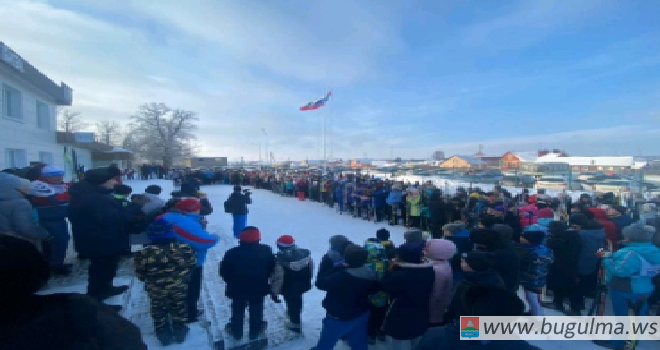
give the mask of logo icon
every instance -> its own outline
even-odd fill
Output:
[[[475,338],[479,336],[479,317],[460,317],[460,334],[461,338]]]

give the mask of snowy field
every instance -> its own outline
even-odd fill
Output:
[[[149,303],[139,281],[132,276],[130,259],[123,260],[115,285],[128,284],[132,287],[126,294],[111,298],[107,303],[124,305],[122,314],[139,326],[150,349],[163,349],[180,350],[189,349],[202,350],[213,349],[222,336],[220,331],[228,320],[230,311],[228,301],[224,295],[224,284],[217,274],[218,264],[226,250],[237,244],[231,235],[232,217],[223,211],[223,203],[232,191],[232,186],[213,185],[202,187],[214,207],[215,212],[208,218],[210,231],[220,234],[223,239],[209,254],[205,267],[203,292],[201,300],[204,308],[204,314],[201,321],[191,325],[191,333],[184,344],[161,347],[154,336],[149,311]],[[319,203],[305,201],[301,202],[293,198],[285,198],[265,190],[253,190],[253,204],[249,206],[248,224],[259,227],[262,237],[262,243],[271,245],[275,251],[276,238],[287,233],[294,237],[298,246],[311,250],[316,266],[328,248],[328,238],[341,233],[360,245],[368,238],[374,237],[376,230],[384,226],[348,216],[340,216],[332,209]],[[325,293],[315,289],[305,294],[303,314],[303,337],[297,337],[282,326],[285,320],[283,304],[275,304],[266,297],[266,319],[269,323],[267,334],[272,349],[285,350],[298,350],[309,349],[314,346],[320,333],[321,323],[325,313],[321,303]],[[86,286],[86,265],[71,257],[71,262],[76,263],[74,275],[64,278],[54,278],[43,293],[74,292],[84,293]],[[600,350],[605,349],[585,341],[550,341],[531,342],[544,349],[558,350],[569,346],[575,349],[587,349]],[[158,184],[164,188],[162,198],[167,198],[174,188],[171,181],[160,180],[136,181],[125,182],[133,188],[133,193],[142,193],[149,184]],[[396,246],[403,243],[404,226],[387,227]],[[658,349],[658,343],[642,342],[637,349]],[[387,349],[386,343],[369,347],[373,350]],[[554,310],[546,310],[547,315],[558,315]],[[336,349],[349,349],[342,344],[338,344]]]

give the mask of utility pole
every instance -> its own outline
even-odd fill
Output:
[[[266,141],[265,146],[265,151],[267,159],[266,160],[266,164],[269,165],[269,161],[268,156],[269,155],[268,150],[268,135],[265,129],[266,128],[262,128],[262,131],[265,136]]]

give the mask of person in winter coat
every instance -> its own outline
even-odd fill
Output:
[[[406,202],[409,209],[407,214],[409,217],[410,222],[406,224],[412,227],[420,227],[421,203],[421,196],[419,190],[415,188],[410,189],[406,196]]]
[[[434,239],[438,239],[443,237],[443,228],[447,223],[447,217],[446,213],[447,209],[444,201],[439,191],[434,191],[429,201],[428,206],[430,217],[429,223],[431,227],[431,234]]]
[[[597,254],[600,249],[607,249],[608,246],[604,230],[596,221],[590,220],[583,214],[573,214],[570,218],[569,222],[572,229],[577,231],[580,238],[581,248],[577,264],[578,284],[570,298],[572,298],[571,304],[575,304],[576,309],[572,311],[580,311],[585,309],[584,298],[596,289],[597,281],[597,274],[600,262]]]
[[[144,196],[148,198],[149,202],[143,206],[143,212],[149,217],[153,217],[158,215],[155,214],[162,211],[167,202],[158,196],[162,193],[162,188],[158,185],[149,185],[145,190]]]
[[[462,254],[472,251],[474,248],[474,244],[470,238],[470,231],[466,229],[464,224],[461,221],[460,223],[448,224],[443,227],[444,238],[454,243],[456,247],[456,251],[451,260],[451,265],[453,273],[453,279],[454,283],[458,283],[462,279],[461,260]]]
[[[397,211],[402,201],[402,189],[400,185],[396,184],[392,186],[391,191],[388,195],[386,202],[389,206],[389,210],[390,222],[394,222],[397,215]]]
[[[306,179],[301,179],[295,184],[296,192],[299,201],[305,201],[307,193],[309,189],[309,185]]]
[[[277,239],[277,247],[279,251],[275,257],[276,262],[274,271],[271,277],[271,296],[275,302],[279,302],[278,295],[282,295],[287,307],[287,313],[290,321],[286,328],[298,333],[301,333],[301,315],[303,307],[303,294],[309,291],[312,285],[313,271],[313,262],[310,250],[298,248],[292,236],[288,235],[283,235]]]
[[[397,249],[397,263],[392,272],[381,281],[381,288],[390,296],[391,302],[383,324],[383,332],[391,338],[391,349],[400,350],[413,349],[428,327],[428,320],[430,319],[429,304],[434,286],[435,274],[432,264],[427,260],[423,258],[423,253],[416,244],[405,243]]]
[[[548,248],[552,250],[554,254],[554,262],[550,267],[547,283],[547,288],[553,291],[553,308],[569,315],[579,315],[580,301],[570,298],[577,285],[578,278],[577,267],[582,243],[579,235],[577,231],[568,229],[568,227],[563,221],[552,221],[549,226],[549,237],[546,243]],[[564,307],[564,301],[567,297],[570,301],[570,310],[568,313]]]
[[[156,336],[164,347],[174,342],[183,343],[189,330],[186,324],[188,317],[187,299],[188,281],[192,271],[196,265],[196,257],[191,246],[177,241],[174,226],[161,217],[147,227],[147,232],[152,244],[136,253],[134,259],[134,264],[137,278],[143,282],[151,304],[151,316],[153,320]]]
[[[113,286],[112,282],[116,274],[120,257],[125,248],[126,236],[125,226],[137,216],[142,215],[142,203],[131,202],[127,206],[123,206],[111,196],[116,182],[114,173],[106,169],[92,169],[85,172],[85,182],[90,186],[81,186],[80,190],[87,191],[86,193],[74,194],[77,190],[72,187],[70,190],[72,195],[68,211],[68,218],[71,223],[75,246],[77,251],[90,259],[88,277],[89,281],[87,293],[100,301],[122,293],[128,290],[128,286]]]
[[[472,286],[487,286],[505,289],[504,282],[498,273],[492,268],[495,258],[493,254],[487,252],[477,251],[466,253],[462,255],[461,268],[463,271],[463,280],[459,282],[455,289],[454,294],[444,318],[446,322],[455,323],[463,316],[469,314],[465,308],[463,301],[466,293]]]
[[[387,259],[390,260],[394,259],[396,254],[396,247],[390,239],[390,233],[386,228],[382,228],[376,231],[376,240],[379,244],[383,246]]]
[[[167,202],[165,206],[165,211],[175,207],[176,202],[183,199],[192,198],[199,199],[201,208],[199,215],[203,216],[207,216],[213,213],[213,208],[210,202],[206,196],[206,194],[199,192],[199,183],[194,179],[188,182],[184,182],[181,186],[180,191],[172,192],[172,198]]]
[[[62,293],[46,295],[35,294],[46,285],[50,276],[49,265],[33,244],[18,238],[0,235],[0,348],[5,350],[48,349],[66,349],[87,350],[110,349],[147,350],[139,329],[110,307],[87,295],[75,293]]]
[[[332,350],[340,338],[345,338],[352,350],[367,350],[368,346],[367,333],[367,327],[370,311],[369,296],[379,292],[379,284],[376,273],[367,267],[368,252],[362,247],[351,245],[345,249],[345,260],[336,262],[329,271],[325,271],[317,277],[316,286],[319,290],[327,292],[322,304],[326,312],[318,342],[313,350]]]
[[[61,168],[51,165],[42,165],[34,168],[39,181],[49,188],[51,193],[44,195],[36,193],[30,197],[31,204],[36,210],[40,226],[47,230],[52,239],[48,241],[50,243],[46,249],[52,272],[58,275],[70,275],[72,264],[65,264],[65,260],[70,238],[68,224],[66,220],[70,196],[68,192],[68,184],[65,184],[63,180],[65,173]]]
[[[472,286],[464,292],[462,302],[465,313],[461,316],[518,317],[523,316],[524,304],[516,294],[491,286]],[[458,323],[450,324],[444,327],[437,327],[428,330],[421,340],[416,350],[442,350],[446,349],[459,350],[539,350],[541,349],[526,342],[522,340],[504,340],[492,341],[464,340],[460,338],[462,326]]]
[[[605,233],[608,243],[610,250],[616,250],[617,246],[619,240],[617,236],[617,229],[615,224],[608,218],[606,213],[606,209],[598,208],[594,207],[592,208],[588,208],[587,210],[593,213],[595,219],[602,227]]]
[[[632,218],[626,214],[626,208],[619,206],[614,206],[606,209],[606,214],[609,219],[615,224],[616,230],[617,242],[623,239],[622,233],[624,228],[632,224],[633,222]]]
[[[239,239],[240,234],[247,224],[247,216],[249,212],[247,205],[252,203],[250,192],[246,190],[241,193],[241,186],[234,186],[233,193],[230,195],[225,204],[226,208],[233,218],[233,231],[235,239]]]
[[[554,260],[553,252],[542,244],[546,236],[545,232],[534,228],[535,224],[526,228],[522,235],[520,242],[521,257],[520,262],[520,284],[523,288],[526,299],[530,309],[531,316],[543,316],[543,309],[540,303],[539,297],[546,284],[548,272],[550,265]]]
[[[493,254],[495,257],[493,268],[500,275],[504,282],[507,290],[514,293],[518,291],[519,285],[520,263],[519,257],[510,240],[501,236],[497,231],[491,230],[481,230],[473,230],[470,235],[470,239],[474,242],[478,249],[482,249]]]
[[[380,291],[368,297],[371,305],[370,314],[367,329],[368,340],[371,345],[376,344],[376,340],[386,341],[385,335],[381,329],[386,314],[388,309],[388,295],[384,291]],[[368,256],[366,266],[374,272],[377,276],[378,281],[382,280],[389,269],[390,259],[388,260],[386,248],[382,245],[378,239],[371,238],[365,242],[364,247],[368,251]]]
[[[232,300],[231,310],[232,314],[230,321],[226,326],[225,330],[236,339],[240,340],[243,335],[243,323],[245,310],[249,305],[249,340],[256,340],[265,330],[267,325],[263,318],[264,297],[272,293],[269,281],[271,276],[275,270],[276,262],[275,257],[270,247],[260,243],[261,237],[259,229],[253,226],[248,226],[241,232],[239,246],[229,249],[225,254],[219,268],[219,274],[226,283],[226,296]]]
[[[550,222],[554,221],[554,219],[555,215],[552,209],[548,207],[540,209],[539,208],[538,217],[539,217],[538,221],[538,225],[543,226],[545,233],[546,231],[547,233]]]
[[[31,190],[31,185],[29,181],[4,172],[0,174],[0,236],[11,236],[25,240],[35,245],[36,248],[41,251],[42,241],[50,238],[49,232],[40,226],[30,203],[25,197]]]
[[[519,209],[519,217],[520,225],[523,229],[527,226],[538,224],[538,209],[535,205],[530,204]]]
[[[386,208],[386,201],[389,195],[388,191],[384,188],[382,184],[376,185],[376,191],[372,194],[373,200],[374,209],[376,218],[375,217],[375,222],[382,221],[384,216],[386,215],[385,206]]]
[[[345,236],[341,235],[336,235],[331,237],[329,241],[330,247],[328,251],[322,258],[317,275],[317,277],[324,274],[332,269],[334,265],[343,261],[345,249],[352,244]]]
[[[435,275],[433,290],[429,302],[429,327],[441,326],[444,322],[444,315],[453,295],[453,275],[450,260],[455,254],[456,250],[456,246],[453,242],[443,239],[432,239],[427,242],[424,252],[426,257],[432,264]]]
[[[606,251],[601,253],[603,267],[606,273],[613,310],[615,316],[628,316],[630,305],[635,305],[640,316],[648,316],[648,305],[647,300],[654,290],[654,286],[652,282],[653,277],[660,275],[660,248],[653,245],[651,241],[655,233],[655,227],[641,224],[633,224],[623,229],[624,247],[613,254]],[[615,350],[624,349],[624,340],[615,340],[610,342]],[[593,341],[597,344],[605,346],[609,345],[607,341]]]
[[[188,285],[188,293],[187,302],[189,323],[196,322],[198,318],[198,311],[197,306],[200,295],[201,289],[203,270],[203,266],[206,260],[206,255],[208,250],[217,244],[219,237],[211,234],[204,230],[200,222],[201,202],[193,198],[187,198],[176,202],[174,209],[167,213],[159,217],[169,224],[173,225],[176,239],[182,243],[189,244],[194,250],[196,257],[196,265],[192,271]]]

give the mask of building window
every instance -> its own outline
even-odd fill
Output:
[[[44,164],[52,165],[54,162],[53,154],[50,152],[39,152],[39,161]]]
[[[36,101],[37,127],[40,129],[49,130],[51,129],[50,124],[50,113],[49,108],[47,104],[41,101]]]
[[[5,168],[22,168],[27,166],[27,159],[25,150],[19,149],[5,149]]]
[[[22,120],[22,95],[20,91],[3,83],[2,88],[2,116],[13,119]]]

